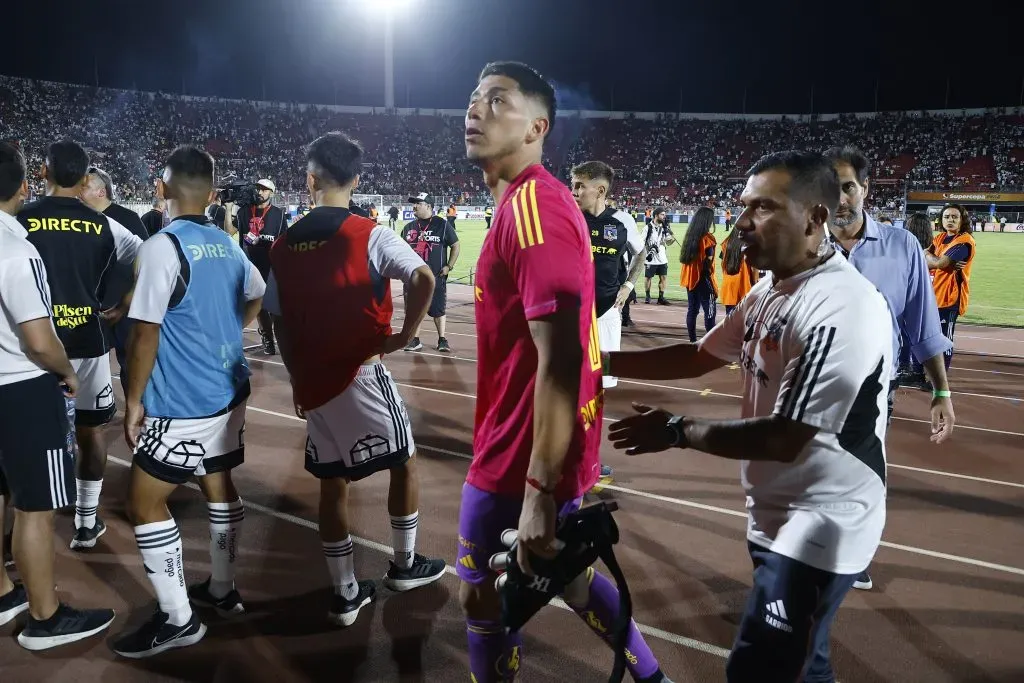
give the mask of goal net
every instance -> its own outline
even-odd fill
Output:
[[[351,198],[357,206],[369,209],[371,205],[377,210],[377,221],[379,222],[384,218],[387,207],[383,207],[384,201],[383,196],[379,194],[353,194]]]

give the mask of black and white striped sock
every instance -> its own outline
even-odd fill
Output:
[[[237,539],[244,517],[244,510],[240,498],[230,503],[207,503],[210,532],[211,578],[209,590],[214,598],[223,598],[234,588],[235,566],[237,554]]]
[[[134,528],[136,541],[142,556],[145,571],[153,586],[161,610],[168,615],[168,623],[178,626],[183,626],[188,623],[192,615],[183,570],[181,538],[174,519],[141,525]]]
[[[418,511],[405,516],[391,516],[391,520],[394,554],[394,563],[401,569],[408,569],[412,567],[414,555],[418,523]]]
[[[358,587],[354,573],[353,544],[350,535],[341,541],[333,542],[322,542],[322,548],[336,594],[340,595],[348,600],[354,599],[358,593]]]

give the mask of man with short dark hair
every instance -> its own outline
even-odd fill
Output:
[[[350,483],[386,470],[391,474],[388,501],[394,556],[382,582],[393,591],[406,591],[438,581],[444,574],[445,562],[415,553],[420,488],[411,423],[392,376],[382,362],[382,356],[404,348],[417,332],[432,298],[434,279],[431,270],[391,228],[350,212],[351,193],[358,185],[363,153],[359,144],[338,131],[317,138],[307,149],[306,182],[316,208],[295,223],[270,251],[272,269],[265,306],[274,316],[282,357],[290,376],[296,413],[307,421],[306,470],[320,480],[319,532],[334,591],[327,617],[339,626],[350,627],[375,596],[374,581],[356,581],[348,505]],[[399,279],[406,285],[405,316],[400,333],[393,333],[390,280]]]
[[[446,289],[448,277],[459,257],[461,246],[454,225],[454,221],[446,221],[434,213],[434,199],[427,192],[422,192],[408,198],[412,205],[414,219],[404,226],[401,235],[430,268],[434,276],[435,286],[432,301],[427,315],[434,321],[438,336],[437,350],[444,353],[451,353],[450,345],[445,335],[446,329]],[[419,351],[423,346],[417,334],[405,349],[405,351]]]
[[[837,214],[830,224],[829,236],[837,250],[878,289],[887,302],[890,314],[894,364],[888,391],[888,417],[891,421],[898,381],[899,356],[904,334],[908,342],[910,353],[922,363],[933,385],[931,406],[932,442],[943,443],[954,430],[955,416],[942,355],[953,346],[942,332],[936,301],[923,250],[908,231],[878,224],[863,208],[869,185],[870,162],[855,146],[831,147],[825,154],[840,177],[841,197]],[[873,583],[866,569],[854,583],[854,587],[863,590],[872,588]]]
[[[116,306],[133,287],[134,275],[132,264],[114,264],[107,282],[103,299],[104,304],[110,306],[110,312],[105,321],[108,325],[120,371],[120,380],[123,395],[127,393],[126,345],[130,328],[130,321],[124,316],[125,312]],[[111,177],[103,170],[96,166],[90,166],[87,184],[81,196],[82,200],[93,209],[114,219],[142,240],[148,239],[149,234],[145,226],[136,212],[114,203],[114,188]]]
[[[100,295],[109,283],[114,262],[130,268],[143,241],[114,219],[89,207],[80,198],[89,185],[89,157],[83,146],[71,141],[61,141],[49,146],[42,172],[46,185],[46,196],[22,208],[17,217],[45,263],[52,299],[54,321],[60,338],[81,382],[75,405],[75,425],[79,453],[75,463],[77,490],[75,532],[70,549],[81,550],[92,548],[107,527],[97,514],[107,456],[104,429],[116,412],[111,379],[109,344],[103,329],[103,322],[118,320],[128,309],[132,292],[127,292],[120,304],[104,311]]]
[[[136,289],[129,314],[133,322],[130,340],[124,434],[134,453],[127,507],[146,574],[156,594],[159,609],[137,630],[118,639],[113,651],[127,658],[142,658],[200,642],[207,629],[189,605],[189,600],[228,616],[244,613],[244,605],[234,585],[234,566],[244,509],[231,480],[231,470],[244,462],[245,404],[250,393],[249,372],[243,352],[242,330],[259,312],[265,285],[258,271],[230,238],[203,213],[213,195],[214,161],[207,151],[184,145],[168,156],[157,190],[167,201],[171,223],[145,243],[139,254]],[[194,475],[207,501],[210,533],[211,577],[186,590],[180,532],[167,507],[167,497]]]
[[[669,304],[664,294],[667,282],[668,264],[667,247],[675,242],[675,237],[669,225],[666,211],[662,208],[655,208],[651,219],[647,224],[644,240],[646,251],[645,286],[645,304],[651,304],[651,286],[653,278],[657,275],[658,281],[658,295],[657,302],[660,306]]]
[[[541,163],[544,143],[555,122],[556,96],[551,85],[531,67],[517,62],[496,62],[482,69],[465,118],[466,155],[482,172],[496,205],[493,222],[479,258],[475,287],[475,312],[478,328],[478,392],[474,430],[474,456],[463,488],[460,512],[457,574],[461,580],[459,596],[466,617],[471,676],[479,683],[496,683],[513,679],[520,665],[521,633],[507,634],[501,623],[501,604],[496,582],[509,552],[502,540],[505,529],[516,529],[518,564],[530,576],[527,551],[546,558],[554,557],[557,520],[579,509],[584,495],[598,481],[603,394],[595,301],[596,285],[588,227],[568,188],[548,172]],[[576,614],[607,643],[619,612],[619,595],[614,584],[590,566],[565,588],[563,597]],[[632,620],[626,636],[627,666],[635,682],[655,683],[667,680]]]
[[[603,350],[616,351],[620,349],[622,316],[620,310],[635,287],[635,280],[644,265],[644,242],[637,229],[635,222],[629,214],[608,205],[607,198],[614,181],[614,170],[601,161],[589,161],[572,168],[570,183],[573,196],[587,221],[595,270],[596,298],[596,310],[600,343]],[[624,283],[620,281],[620,275],[623,252],[632,253]],[[605,375],[602,379],[604,388],[617,386],[617,378]]]
[[[28,610],[28,622],[18,635],[18,643],[30,650],[41,650],[81,640],[105,630],[114,619],[113,610],[77,610],[59,602],[55,587],[53,539],[55,510],[70,506],[75,494],[73,477],[74,457],[66,442],[70,426],[66,411],[66,398],[73,398],[79,387],[78,378],[54,329],[46,268],[36,248],[24,238],[24,229],[14,218],[28,194],[25,161],[19,149],[0,141],[0,306],[4,315],[0,315],[0,529],[4,528],[6,502],[14,504],[13,555],[23,582],[13,583],[4,567],[0,566],[0,627]],[[0,554],[6,554],[6,539],[0,541]]]
[[[736,308],[697,344],[684,343],[641,351],[603,354],[605,370],[623,377],[654,380],[695,378],[737,361],[743,372],[742,419],[730,420],[677,416],[635,402],[636,414],[611,426],[609,439],[630,456],[686,448],[741,462],[748,514],[747,546],[754,565],[753,585],[726,670],[728,682],[834,681],[829,652],[829,630],[835,614],[858,574],[868,566],[880,542],[886,516],[886,392],[894,361],[886,299],[854,267],[832,249],[826,232],[840,202],[839,177],[825,156],[808,152],[782,152],[762,158],[750,169],[734,231],[751,266],[773,272],[758,282]]]
[[[634,219],[627,213],[609,205],[607,198],[614,181],[614,170],[604,162],[588,161],[574,167],[571,172],[570,185],[574,199],[582,212],[588,227],[595,272],[597,328],[601,350],[618,351],[621,345],[623,318],[622,308],[635,289],[635,280],[644,265],[644,242],[637,229]],[[617,378],[604,374],[601,385],[606,389],[617,386]],[[606,478],[614,473],[609,465],[601,465],[601,475]],[[624,255],[630,259],[624,276],[622,272]]]

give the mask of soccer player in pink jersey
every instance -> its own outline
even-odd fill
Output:
[[[487,64],[470,99],[465,121],[467,158],[480,166],[497,206],[478,261],[475,288],[475,313],[478,330],[478,391],[474,430],[474,456],[463,490],[460,513],[457,573],[461,580],[460,600],[466,615],[471,673],[475,683],[493,683],[513,680],[521,662],[521,638],[518,634],[506,635],[501,625],[501,606],[489,558],[508,549],[500,542],[503,530],[518,529],[518,560],[525,573],[531,574],[525,551],[552,558],[557,519],[580,508],[583,495],[598,481],[603,389],[595,305],[594,268],[587,225],[568,188],[541,166],[543,144],[555,120],[555,95],[552,86],[529,66],[511,62]],[[605,642],[619,610],[619,596],[613,582],[589,568],[563,592],[565,600]],[[668,681],[633,622],[627,642],[629,668],[635,682]]]

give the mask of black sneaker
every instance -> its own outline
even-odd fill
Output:
[[[203,639],[207,629],[194,612],[186,625],[178,626],[167,623],[168,615],[158,609],[151,619],[134,632],[119,639],[113,646],[114,653],[127,658],[136,659],[150,657],[171,649],[191,646]]]
[[[651,299],[649,295],[647,295],[644,302],[645,304],[649,304],[651,303]]]
[[[671,304],[670,303],[664,296],[659,296],[657,303],[658,305],[662,305],[666,306]]]
[[[417,351],[423,348],[423,345],[418,337],[414,337],[404,348],[405,351]]]
[[[262,343],[264,354],[269,355],[276,355],[275,339],[265,335],[262,338]]]
[[[74,550],[87,549],[91,549],[96,545],[97,539],[105,533],[107,529],[105,523],[97,516],[96,520],[92,528],[81,527],[76,529],[74,536],[70,544],[70,549]]]
[[[232,589],[229,593],[222,598],[216,598],[210,591],[210,585],[212,578],[208,578],[205,582],[191,586],[188,591],[189,598],[194,603],[203,607],[213,608],[221,617],[229,617],[244,614],[245,608],[239,593],[236,589]]]
[[[94,609],[78,610],[64,604],[59,604],[56,612],[48,619],[40,621],[30,617],[26,626],[18,635],[18,643],[27,650],[36,651],[48,649],[79,641],[95,635],[108,628],[115,618],[114,610],[107,609]]]
[[[356,597],[350,600],[336,593],[332,597],[331,606],[328,613],[328,619],[337,625],[343,627],[348,627],[355,623],[362,608],[372,602],[375,598],[376,590],[373,582],[368,580],[358,582],[358,591]]]
[[[411,567],[407,569],[401,569],[391,561],[389,570],[383,578],[384,585],[395,592],[403,592],[427,585],[440,579],[445,574],[446,562],[442,559],[430,559],[416,553]]]
[[[13,590],[0,597],[0,626],[7,624],[23,612],[29,610],[28,595],[22,583],[15,583]]]
[[[437,350],[440,352],[450,353],[451,349],[449,343],[447,339],[441,336],[438,341]]]
[[[106,533],[106,525],[100,517],[96,517],[96,523],[92,525],[92,529],[81,526],[75,529],[75,537],[71,541],[71,550],[87,550],[96,546],[96,540]]]

